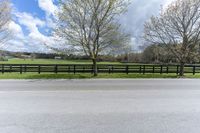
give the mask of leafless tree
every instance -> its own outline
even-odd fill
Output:
[[[121,30],[116,30],[118,31],[114,31],[111,35],[104,38],[105,39],[110,40],[110,45],[108,45],[108,47],[103,50],[102,53],[111,55],[116,56],[122,54],[126,54],[130,53],[131,49],[132,49],[131,44],[131,35],[129,34],[125,31]]]
[[[126,0],[61,0],[60,5],[61,10],[58,13],[58,19],[57,26],[55,32],[57,36],[66,40],[66,44],[73,47],[75,49],[84,53],[92,59],[94,68],[94,74],[96,77],[97,73],[97,63],[96,59],[101,52],[105,52],[107,48],[109,49],[111,45],[113,45],[116,38],[112,34],[120,31],[120,26],[117,22],[117,17],[124,13],[129,2]],[[120,40],[122,39],[117,39]]]
[[[157,17],[153,16],[150,20],[151,21],[146,22],[144,32],[144,36],[147,41],[151,43],[158,44],[162,44],[166,45],[169,50],[173,53],[180,63],[180,76],[184,76],[184,67],[187,62],[188,58],[192,58],[197,55],[195,54],[198,52],[198,48],[200,36],[200,0],[177,0],[173,2],[166,8],[161,10],[161,14]]]
[[[10,33],[8,29],[8,25],[11,19],[11,8],[9,0],[0,0],[0,46],[2,46],[5,41],[9,38]]]

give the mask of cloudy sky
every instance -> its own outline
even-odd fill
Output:
[[[11,51],[26,51],[30,52],[34,51],[41,52],[46,52],[51,51],[45,47],[45,44],[57,45],[56,44],[52,44],[53,40],[50,34],[50,30],[53,25],[52,20],[54,13],[57,9],[56,3],[57,4],[56,0],[12,0],[13,12],[13,21],[10,23],[9,28],[14,34],[14,35],[7,45],[4,46],[3,49]],[[167,5],[171,0],[132,0],[131,6],[129,4],[128,12],[124,15],[120,17],[120,22],[127,31],[131,33],[132,37],[132,44],[134,49],[137,50],[140,45],[142,45],[140,36],[141,37],[143,29],[143,25],[146,20],[151,16],[158,13],[161,7]]]

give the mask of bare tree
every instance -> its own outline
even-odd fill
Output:
[[[131,49],[131,35],[122,30],[116,30],[118,31],[114,31],[111,35],[104,38],[105,39],[110,40],[110,45],[105,49],[104,50],[102,53],[112,55],[114,56],[122,54],[126,54],[130,53]]]
[[[113,33],[120,31],[120,25],[116,22],[116,18],[124,12],[125,12],[128,2],[127,0],[71,0],[61,0],[60,5],[61,10],[58,13],[58,20],[57,27],[55,31],[56,35],[66,40],[66,44],[73,47],[75,49],[84,53],[92,59],[94,68],[94,74],[96,77],[97,73],[97,63],[96,59],[100,53],[105,51],[105,49],[110,48],[111,45],[113,45],[114,38]]]
[[[142,53],[142,59],[144,63],[165,63],[170,64],[168,63],[176,62],[176,56],[174,59],[174,56],[165,45],[162,44],[158,45],[152,44],[154,45],[150,45],[146,47]]]
[[[151,21],[146,22],[144,32],[144,36],[147,41],[151,43],[158,44],[163,44],[167,46],[167,47],[173,54],[178,60],[180,63],[180,76],[184,76],[184,67],[187,62],[188,59],[191,58],[190,59],[194,57],[198,51],[198,47],[200,34],[200,0],[177,0],[173,2],[165,9],[162,9],[160,15],[157,17],[153,16],[150,20]]]
[[[0,0],[0,46],[2,46],[5,41],[9,38],[9,35],[10,33],[8,29],[8,25],[11,19],[11,9],[9,0]]]

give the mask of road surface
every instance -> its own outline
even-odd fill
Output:
[[[169,79],[163,80],[155,80],[151,79],[147,80],[109,80],[103,79],[101,80],[24,80],[18,81],[14,80],[0,81],[0,133],[200,133],[200,80],[173,80]]]

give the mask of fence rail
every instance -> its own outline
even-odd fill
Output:
[[[30,72],[34,72],[39,74],[42,73],[74,73],[72,74],[81,73],[93,73],[93,65],[89,64],[84,65],[82,64],[0,64],[0,72],[3,73],[19,73],[21,74]],[[179,74],[180,68],[180,66],[178,65],[116,65],[104,64],[100,64],[102,65],[98,65],[98,73],[107,73],[111,74],[116,73],[122,73],[129,74],[133,73],[144,74],[151,73],[168,74],[170,73]],[[185,68],[185,73],[190,73],[196,75],[194,74],[200,73],[200,65],[186,65]]]

